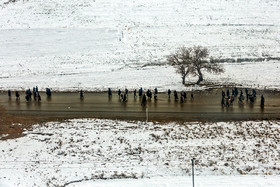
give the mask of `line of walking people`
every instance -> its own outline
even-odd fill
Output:
[[[153,92],[149,89],[145,92],[142,87],[138,91],[138,96],[141,100],[141,105],[145,105],[147,101],[148,100],[152,100],[153,97],[155,102],[157,99],[158,91],[156,87],[154,90],[154,92]],[[124,93],[119,89],[117,93],[120,101],[123,102],[127,102],[128,100],[128,92],[129,92],[127,88],[125,88]],[[133,91],[133,96],[135,100],[137,97],[137,91],[135,88]],[[111,89],[109,87],[108,92],[109,97],[113,96],[112,95]]]
[[[180,96],[180,102],[182,103],[186,101],[187,99],[187,92],[183,91],[181,91]],[[176,90],[175,89],[173,93],[174,97],[174,100],[177,101],[179,100],[178,94]],[[169,88],[167,92],[168,93],[168,97],[170,100],[171,91]],[[191,93],[191,101],[195,100],[194,99],[194,96],[192,91]]]
[[[245,96],[244,98],[243,92],[244,91],[240,90],[240,95],[238,96],[239,93],[238,88],[235,87],[231,92],[231,96],[229,90],[226,91],[226,94],[222,89],[222,97],[221,104],[224,108],[224,106],[228,107],[232,105],[236,98],[238,99],[238,103],[240,104],[244,104]],[[250,101],[248,102],[253,103],[255,102],[257,97],[257,93],[255,89],[252,89],[252,92],[248,92],[250,91],[246,88],[245,87],[246,101]],[[265,100],[263,95],[261,95],[261,104],[262,108],[264,106],[264,102]]]
[[[41,96],[38,89],[38,86],[34,87],[33,86],[33,90],[27,89],[25,92],[25,98],[27,102],[31,101],[32,100],[32,96],[33,96],[33,100],[36,101],[40,102],[41,100]],[[46,88],[46,93],[47,97],[51,97],[51,90],[48,88]],[[20,93],[17,91],[15,91],[16,100],[19,101],[20,99]],[[12,91],[10,90],[8,90],[8,97],[11,98],[12,96]]]
[[[138,90],[138,95],[136,89],[133,90],[133,95],[135,100],[138,96],[141,100],[141,105],[145,105],[148,100],[152,100],[153,97],[155,102],[156,102],[158,98],[158,90],[156,87],[154,90],[154,92],[153,92],[149,89],[145,92],[142,87]],[[128,92],[129,92],[127,88],[126,87],[123,93],[120,89],[117,92],[118,96],[120,101],[125,103],[126,102],[128,101]],[[187,97],[187,93],[184,91],[182,91],[180,97],[180,102],[182,103],[186,101]],[[174,100],[177,101],[179,100],[178,94],[176,90],[175,89],[173,93],[174,95]],[[170,98],[172,93],[170,89],[168,89],[167,93],[168,95],[169,100]],[[112,97],[112,92],[110,88],[108,90],[108,96],[111,97]],[[192,91],[191,93],[191,101],[195,100],[194,99],[194,95]]]

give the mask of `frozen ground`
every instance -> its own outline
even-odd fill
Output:
[[[278,187],[280,178],[279,176],[196,176],[195,179],[195,186],[198,187],[251,187],[249,186],[258,187]],[[192,186],[191,176],[176,177],[172,177],[155,177],[147,179],[139,179],[113,180],[106,181],[102,180],[84,182],[80,184],[78,183],[74,185],[70,185],[68,186],[87,187],[93,187],[91,186],[100,187],[151,187],[149,186],[158,187],[179,187]]]
[[[74,90],[80,88],[91,90],[105,90],[109,87],[116,89],[120,87],[134,88],[139,86],[148,87],[159,87],[163,91],[169,88],[182,89],[180,76],[175,74],[172,68],[165,65],[165,57],[181,45],[191,46],[196,45],[202,45],[209,48],[212,56],[236,60],[242,58],[253,59],[257,58],[280,57],[280,26],[279,22],[280,12],[280,1],[274,0],[247,0],[204,0],[200,1],[184,0],[144,0],[140,1],[120,0],[102,0],[90,1],[76,0],[72,1],[64,0],[34,0],[24,1],[20,0],[15,3],[4,4],[7,0],[1,0],[0,15],[0,67],[1,71],[0,80],[0,89],[23,89],[37,85],[42,88],[51,87],[57,90]],[[220,76],[209,76],[210,83],[228,84],[235,83],[244,85],[244,86],[279,89],[279,61],[272,62],[231,64],[225,64],[227,72]]]
[[[38,50],[35,48],[31,48],[36,42],[37,33],[50,32],[50,35],[58,30],[71,33],[73,29],[81,29],[86,36],[82,34],[78,36],[93,42],[88,50],[107,48],[106,52],[115,53],[118,57],[112,61],[134,61],[148,62],[161,59],[164,54],[168,53],[173,49],[183,44],[188,46],[197,45],[209,46],[215,56],[221,56],[227,58],[238,58],[248,57],[252,58],[273,56],[280,57],[280,51],[279,44],[280,40],[279,35],[280,28],[279,19],[280,2],[276,0],[251,0],[247,1],[243,0],[203,0],[199,1],[187,0],[143,0],[139,1],[123,0],[97,0],[93,1],[77,0],[70,1],[66,0],[29,0],[27,1],[19,0],[15,3],[4,5],[5,0],[1,0],[0,23],[1,35],[4,36],[18,32],[22,32],[23,40],[28,40],[31,45],[29,51]],[[97,38],[102,41],[102,46],[96,45],[92,38]],[[73,42],[67,48],[75,47],[75,39],[80,40],[74,35]],[[55,49],[61,46],[57,43],[52,43],[52,48]],[[104,38],[104,32],[111,36],[109,41]],[[28,37],[31,32],[35,32],[34,39]],[[89,32],[94,32],[89,38],[87,36]],[[68,42],[61,39],[61,42]],[[62,33],[57,33],[58,37]],[[78,45],[84,45],[79,42]]]
[[[25,131],[26,136],[12,140],[0,141],[0,160],[1,164],[0,175],[0,181],[4,184],[14,186],[61,186],[68,183],[99,186],[130,186],[134,183],[139,186],[172,186],[175,181],[176,186],[190,184],[191,165],[190,158],[196,157],[195,170],[199,186],[277,186],[280,181],[280,138],[279,134],[280,128],[280,121],[255,121],[224,123],[186,123],[182,124],[172,123],[165,124],[159,123],[132,122],[91,119],[75,119],[63,123],[51,122],[41,125],[34,125],[33,129]],[[136,181],[131,179],[141,179]]]
[[[120,64],[112,64],[92,63],[89,56],[85,56],[81,59],[80,57],[75,59],[69,57],[54,58],[50,60],[43,57],[36,60],[39,61],[27,60],[13,61],[7,62],[3,61],[0,65],[1,72],[0,79],[1,82],[0,87],[1,90],[16,89],[24,90],[38,85],[40,90],[44,90],[47,86],[54,90],[67,91],[75,91],[82,89],[90,91],[106,91],[109,87],[114,90],[127,88],[131,90],[140,88],[140,87],[153,89],[156,87],[162,92],[171,89],[181,90],[202,89],[207,87],[197,87],[193,86],[185,87],[181,84],[181,80],[180,75],[175,73],[175,69],[169,66],[148,66],[144,67],[134,64],[130,65]],[[206,73],[205,78],[209,84],[222,85],[231,85],[236,84],[243,87],[250,87],[262,89],[280,89],[280,62],[269,61],[269,62],[228,63],[224,64],[225,69],[225,73],[217,75]],[[187,77],[186,81],[196,82],[198,77]]]

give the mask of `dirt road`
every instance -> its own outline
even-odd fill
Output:
[[[80,118],[85,117],[118,119],[135,120],[146,120],[146,111],[148,110],[148,120],[167,121],[173,120],[178,121],[218,121],[241,120],[252,120],[275,119],[280,119],[280,92],[258,91],[257,101],[254,103],[246,102],[242,105],[235,101],[232,107],[221,107],[221,90],[215,89],[216,90],[203,91],[194,93],[194,101],[190,101],[190,93],[188,93],[186,102],[182,103],[174,101],[173,95],[169,100],[168,97],[165,93],[158,94],[158,99],[155,103],[153,99],[147,102],[146,106],[141,106],[139,98],[134,99],[132,93],[129,93],[127,104],[120,102],[117,93],[113,93],[112,99],[108,98],[107,93],[84,93],[85,98],[82,102],[79,98],[79,93],[62,93],[64,92],[54,93],[50,99],[47,98],[44,92],[41,93],[42,98],[41,102],[32,101],[30,102],[25,102],[24,93],[21,93],[21,100],[16,102],[14,95],[9,99],[6,92],[0,93],[0,104],[6,111],[6,113],[15,116],[29,116],[41,118],[45,118],[49,117],[56,118]],[[260,108],[260,95],[264,93],[265,101],[265,108]]]

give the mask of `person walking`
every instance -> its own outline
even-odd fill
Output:
[[[169,90],[168,88],[168,98],[170,98],[171,92],[170,88]]]
[[[111,97],[112,96],[112,92],[110,88],[108,88],[108,96]]]
[[[137,93],[136,88],[133,93],[134,93],[134,98],[137,98]]]
[[[16,100],[20,100],[20,95],[18,91],[15,92]]]
[[[119,88],[118,92],[119,100],[121,95],[121,90]]]
[[[191,101],[195,100],[194,99],[194,95],[192,91],[191,93]]]
[[[84,98],[84,94],[82,93],[84,93],[82,89],[80,91],[80,100],[83,100]]]
[[[261,95],[261,107],[265,107],[264,106],[265,99],[263,95]]]

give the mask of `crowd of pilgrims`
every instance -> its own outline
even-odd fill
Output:
[[[136,89],[134,89],[133,93],[135,100],[138,96],[141,100],[141,105],[145,105],[147,101],[148,100],[152,100],[153,97],[154,101],[157,101],[158,90],[155,87],[154,91],[153,93],[149,88],[147,91],[144,91],[142,87],[138,91],[138,93]],[[173,91],[174,99],[176,101],[180,100],[181,104],[182,103],[187,99],[187,93],[184,91],[183,90],[180,94],[180,99],[176,90]],[[127,102],[128,98],[128,89],[125,89],[123,93],[121,93],[123,92],[119,89],[117,93],[121,102]],[[167,91],[168,97],[170,99],[172,93],[170,89]],[[110,88],[108,90],[108,96],[110,97],[112,96],[112,92]],[[191,100],[194,100],[194,96],[192,92],[191,93]],[[82,94],[82,89],[81,92]]]
[[[238,89],[236,87],[231,91],[231,95],[230,96],[230,91],[228,90],[227,89],[226,94],[223,90],[222,92],[222,96],[221,105],[223,106],[230,107],[228,106],[233,105],[233,103],[235,100],[235,98],[238,98],[238,103],[240,104],[244,104],[244,102],[245,98],[242,90],[240,90],[240,95],[238,95],[239,93]],[[248,92],[250,91],[246,88],[245,89],[246,101],[249,101],[250,103],[254,103],[256,99],[257,95],[256,90],[254,89],[252,89],[252,92]],[[263,95],[261,95],[261,105],[263,108],[265,100]]]
[[[230,90],[225,91],[227,92],[222,91],[222,97],[221,104],[224,108],[224,106],[228,107],[232,105],[236,98],[238,98],[238,102],[239,104],[243,104],[246,96],[246,101],[253,103],[255,102],[257,95],[257,94],[254,88],[251,93],[246,87],[245,90],[245,97],[242,90],[240,90],[240,93],[236,87],[232,90],[230,95]],[[141,101],[141,105],[145,105],[147,101],[148,100],[152,100],[153,97],[156,102],[157,98],[158,92],[157,88],[155,88],[153,93],[149,88],[146,92],[141,88],[137,91],[136,88],[133,92],[134,98],[137,98],[137,94]],[[25,97],[26,101],[31,101],[33,96],[34,101],[41,101],[41,97],[37,86],[33,88],[33,93],[30,89],[26,90],[26,95]],[[180,92],[180,98],[176,90],[173,91],[174,100],[176,101],[180,100],[181,104],[182,103],[187,100],[187,94],[184,90]],[[127,102],[128,98],[128,89],[125,89],[123,93],[120,89],[119,89],[117,93],[121,102]],[[51,97],[52,93],[50,88],[46,88],[46,93],[47,97]],[[261,106],[265,106],[264,105],[265,100],[263,95],[261,95]],[[84,94],[83,90],[80,90],[80,99],[83,100],[84,98]],[[15,92],[16,100],[20,100],[20,95],[18,91]],[[170,99],[172,93],[170,89],[168,89],[167,93],[168,95],[169,100]],[[108,96],[112,98],[112,92],[110,88],[108,90]],[[194,98],[193,92],[191,92],[190,96],[191,102],[192,100],[193,102]],[[12,91],[8,90],[8,96],[11,97],[11,92]]]
[[[37,85],[36,87],[33,87],[33,92],[29,89],[28,88],[25,92],[26,95],[25,96],[26,101],[30,101],[32,100],[32,96],[33,96],[33,100],[35,101],[39,101],[40,102],[41,100],[41,96],[39,92]],[[51,92],[50,88],[46,88],[46,93],[47,97],[51,97]],[[20,95],[18,91],[15,91],[16,100],[20,100]],[[12,94],[11,90],[8,90],[8,95],[10,99]]]

